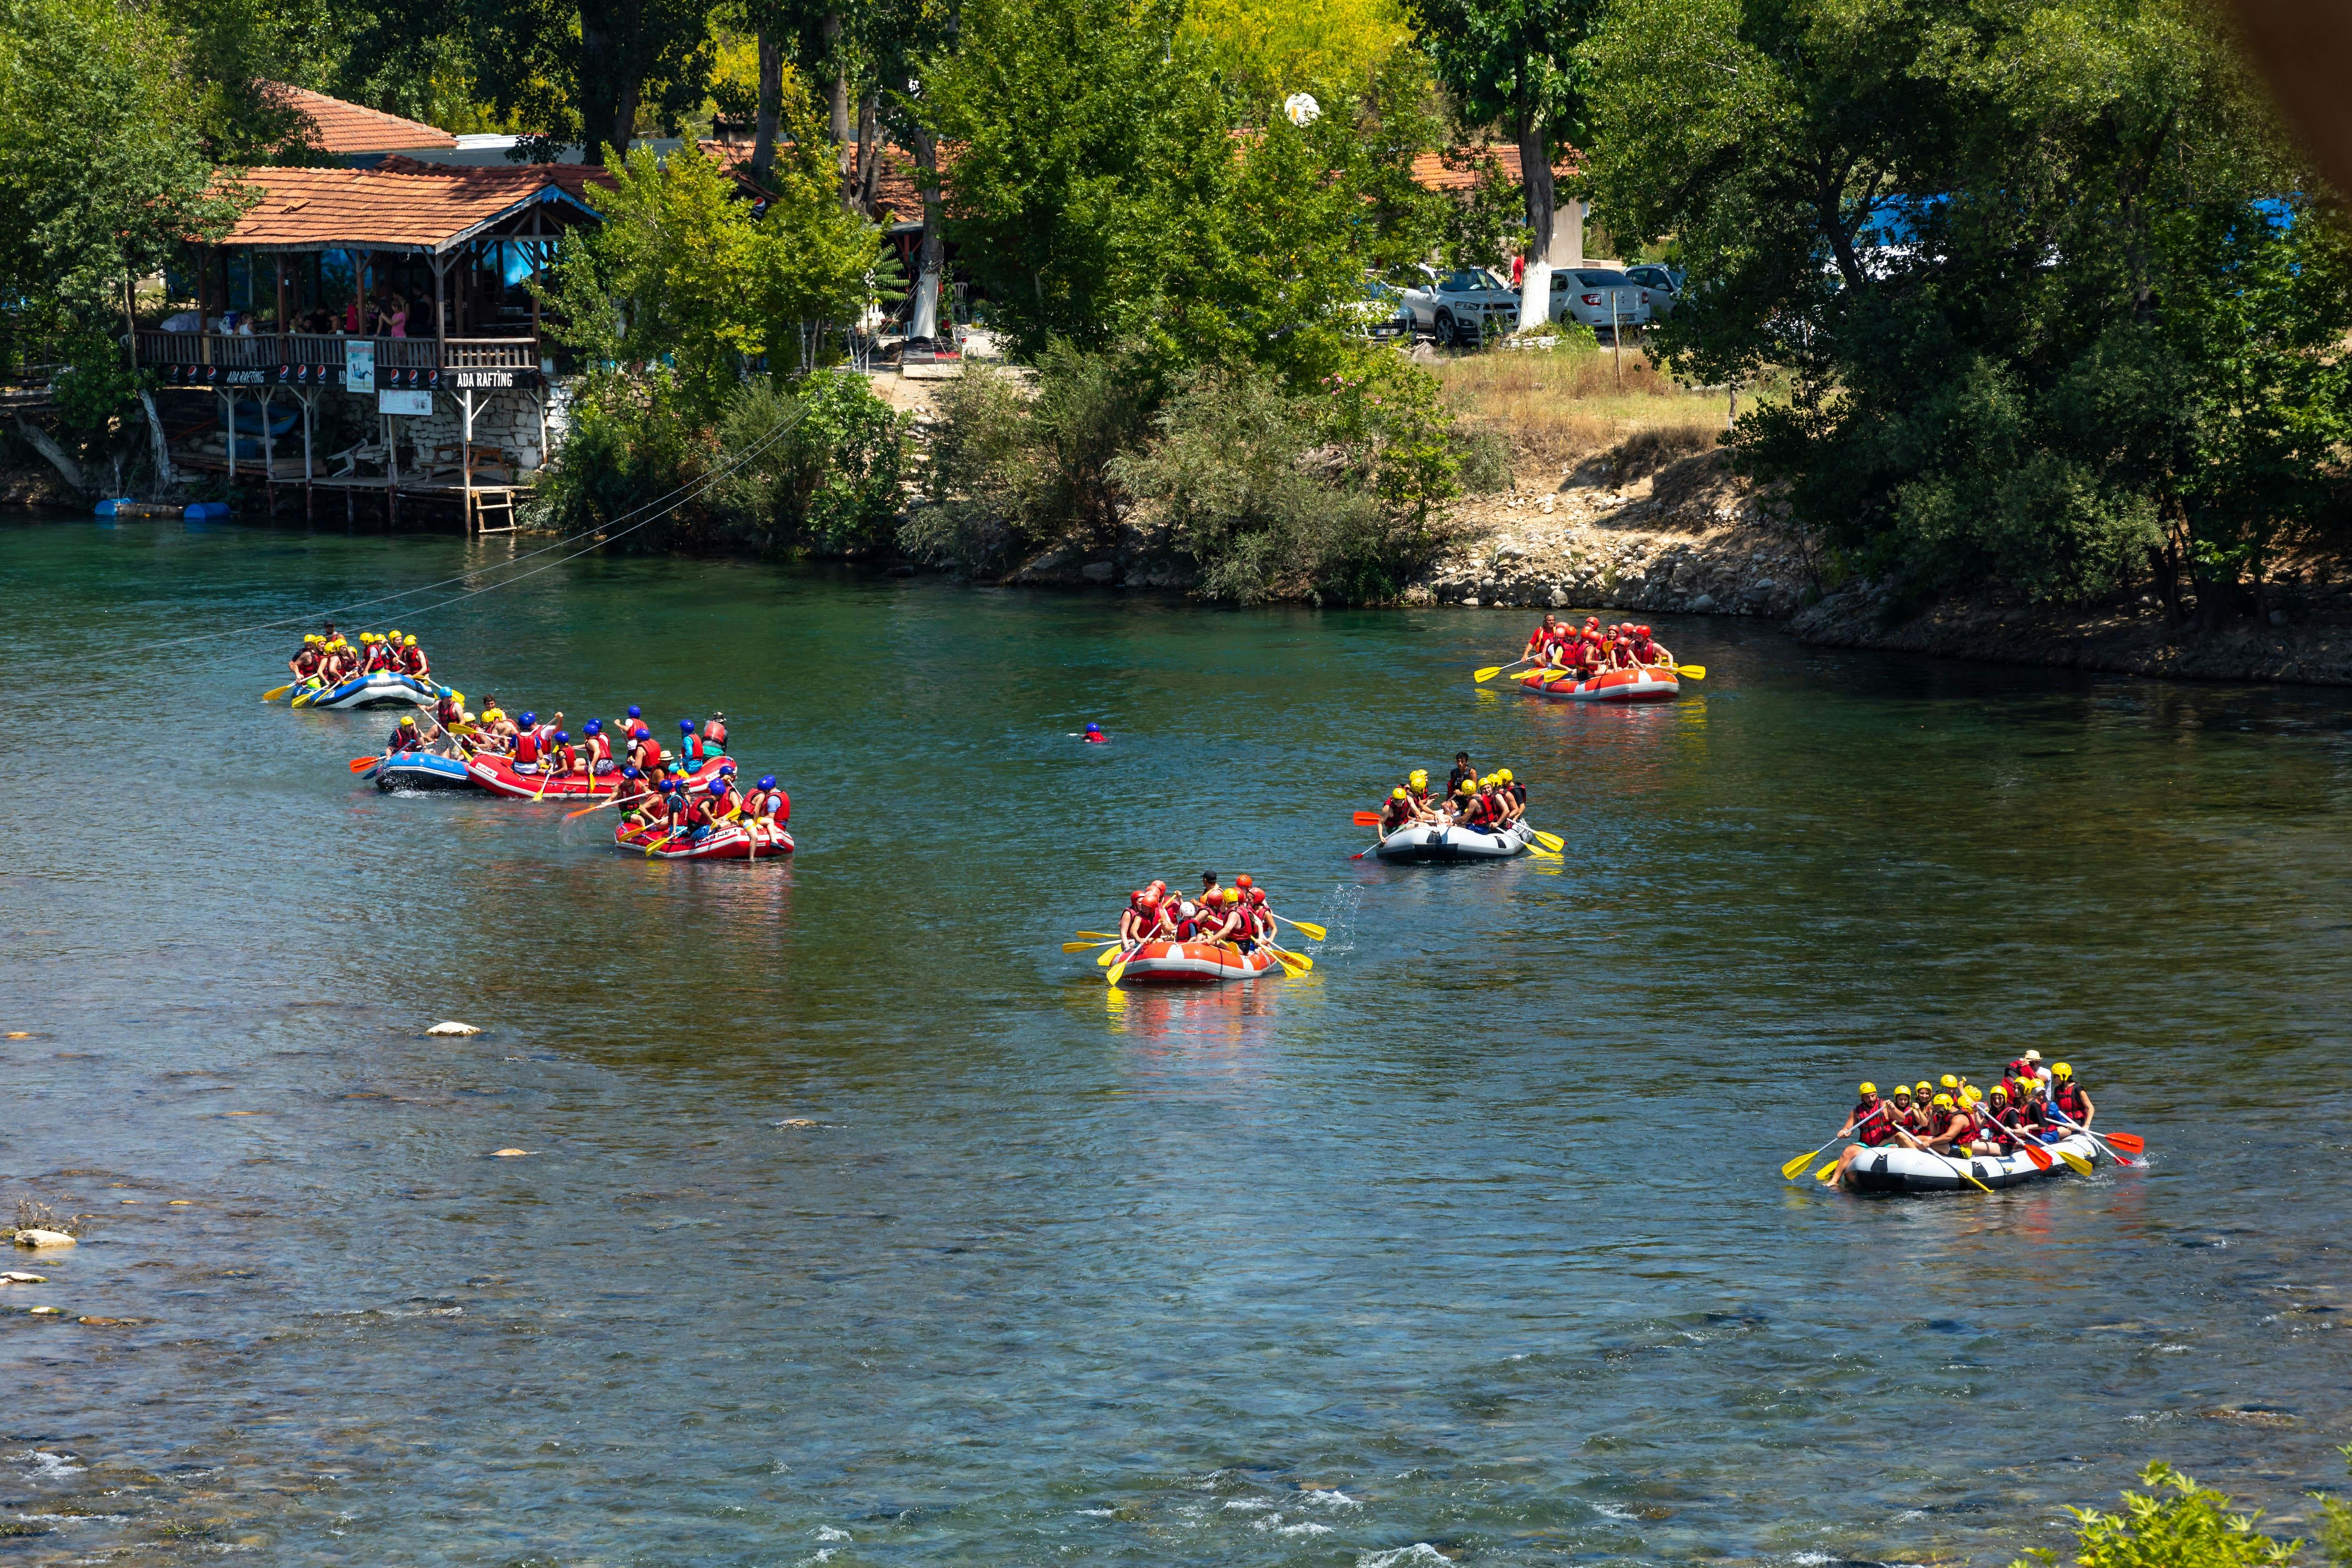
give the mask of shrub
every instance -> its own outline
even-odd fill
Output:
[[[1035,489],[1029,395],[1011,375],[986,365],[968,364],[960,379],[945,384],[938,401],[940,417],[933,430],[924,505],[911,510],[898,534],[899,548],[911,558],[978,575],[1009,568],[1014,559],[1043,539],[1043,521],[1030,503]]]
[[[712,518],[692,489],[707,471],[714,448],[712,435],[681,416],[677,383],[666,370],[633,374],[607,369],[583,377],[568,407],[568,434],[541,480],[529,521],[570,533],[591,528],[635,525],[641,509],[676,506],[625,536],[630,549],[703,542],[709,537]]]
[[[718,481],[713,491],[727,533],[763,546],[803,548],[827,554],[865,553],[887,543],[900,505],[906,451],[906,420],[876,395],[863,375],[822,371],[795,384],[780,385],[772,377],[757,377],[730,395],[718,432],[725,463],[735,463]]]
[[[2279,1568],[2292,1560],[2303,1542],[2277,1541],[2254,1529],[2260,1515],[2231,1513],[2227,1495],[2198,1486],[2191,1478],[2159,1461],[2147,1466],[2139,1478],[2150,1493],[2123,1492],[2123,1513],[2104,1513],[2095,1510],[2071,1510],[2077,1522],[2075,1568]],[[2046,1568],[2054,1568],[2059,1553],[2042,1549],[2026,1554]],[[2011,1568],[2030,1568],[2022,1560]]]

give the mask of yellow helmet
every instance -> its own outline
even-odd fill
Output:
[[[462,709],[466,700],[465,695],[462,691],[457,691],[453,689],[450,694],[453,701]]]
[[[1403,800],[1408,798],[1406,789],[1401,786],[1392,790],[1391,798],[1396,800]]]
[[[1996,1083],[1990,1091],[1989,1098],[1996,1098],[2008,1099],[2009,1091],[2005,1084]]]
[[[1414,786],[1425,785],[1429,776],[1425,770],[1416,769],[1409,774],[1409,783]]]
[[[403,635],[398,628],[393,628],[388,635],[391,639],[398,639]]]
[[[1947,1090],[1956,1090],[1960,1087],[1959,1079],[1953,1074],[1944,1074],[1939,1080],[1938,1087]]]
[[[417,638],[413,635],[409,635],[404,639],[404,646],[412,647],[417,646]]]
[[[1498,771],[1496,776],[1499,782],[1506,784],[1513,782],[1513,774],[1509,769],[1506,768]]]
[[[1917,1080],[1916,1088],[1920,1095],[1925,1096],[1932,1093],[1934,1087],[1927,1079]]]
[[[1476,785],[1475,780],[1465,778],[1457,787],[1457,793],[1465,795],[1470,795],[1475,792]]]
[[[2073,1076],[2073,1070],[2068,1063],[2060,1062],[2053,1065],[2051,1070],[2053,1078],[2059,1079],[2070,1079]]]
[[[415,728],[415,719],[412,716],[404,716],[399,721],[400,727],[408,728]]]
[[[1948,1109],[1953,1108],[1953,1100],[1949,1095],[1938,1093],[1934,1097],[1933,1101],[1934,1107]]]
[[[1875,1095],[1878,1091],[1874,1083],[1864,1081],[1859,1085],[1859,1093],[1863,1096],[1867,1097]]]
[[[1964,1103],[1972,1105],[1978,1102],[1982,1097],[1979,1090],[1971,1084],[1961,1089],[1961,1099]]]
[[[1897,1083],[1891,1092],[1892,1098],[1911,1098],[1913,1089],[1906,1084]]]

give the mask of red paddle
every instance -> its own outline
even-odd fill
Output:
[[[1381,824],[1381,816],[1377,811],[1360,810],[1353,813],[1354,825],[1377,826]]]
[[[2126,1152],[2137,1154],[2144,1152],[2147,1146],[2145,1139],[2139,1136],[2122,1132],[2107,1132],[2095,1134],[2099,1138]]]
[[[352,759],[349,763],[349,771],[355,774],[362,773],[385,760],[383,756],[368,756]]]

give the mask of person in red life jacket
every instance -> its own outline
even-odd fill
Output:
[[[1262,888],[1252,887],[1246,896],[1251,914],[1251,929],[1253,937],[1259,942],[1271,943],[1276,934],[1276,921],[1266,905],[1266,895]]]
[[[1417,821],[1418,817],[1406,790],[1401,786],[1392,790],[1391,795],[1381,809],[1379,831],[1383,838],[1402,827]]]
[[[660,745],[645,725],[639,724],[635,731],[630,760],[650,777],[659,776],[667,760]]]
[[[1886,1099],[1888,1109],[1885,1120],[1891,1140],[1897,1131],[1917,1131],[1919,1125],[1910,1086],[1899,1082]]]
[[[758,782],[753,795],[749,797],[749,813],[756,821],[779,826],[789,823],[790,805],[788,794],[779,787],[774,775],[763,775]]]
[[[537,771],[541,760],[541,749],[535,712],[526,711],[513,731],[512,763],[517,772]]]
[[[1979,1152],[2003,1156],[2014,1152],[2018,1142],[2018,1131],[2011,1122],[2016,1114],[2012,1106],[2010,1093],[2005,1084],[1995,1084],[1975,1113],[1978,1125],[1977,1145]]]
[[[1886,1101],[1882,1100],[1874,1083],[1864,1081],[1859,1085],[1858,1100],[1838,1137],[1853,1137],[1857,1142],[1841,1152],[1836,1165],[1841,1178],[1847,1167],[1868,1150],[1893,1142],[1896,1134],[1893,1110]]]
[[[591,774],[604,774],[614,772],[613,752],[609,739],[603,734],[602,721],[593,718],[584,723],[582,745]]]
[[[1948,1142],[1955,1114],[1953,1097],[1939,1093],[1935,1096],[1925,1121],[1926,1125],[1916,1132],[1897,1129],[1898,1140],[1905,1147],[1915,1150],[1940,1152],[1941,1146]]]
[[[434,714],[436,722],[446,730],[464,721],[463,695],[447,687],[437,688]]]
[[[1558,623],[1554,616],[1547,613],[1538,626],[1530,636],[1521,656],[1521,662],[1540,662],[1557,644]]]
[[[745,819],[745,798],[739,787],[735,767],[730,763],[722,766],[718,777],[711,782],[716,792],[713,801],[714,815],[720,820],[737,821]]]
[[[1242,933],[1246,920],[1241,906],[1241,894],[1237,889],[1223,889],[1221,896],[1209,900],[1202,917],[1202,931],[1200,940],[1212,945],[1233,943]]]
[[[551,742],[545,753],[549,764],[548,771],[551,777],[565,777],[583,772],[581,752],[572,742],[568,731],[557,731],[551,738]]]
[[[1157,922],[1159,909],[1158,902],[1147,889],[1138,889],[1131,893],[1129,903],[1121,914],[1118,927],[1121,945],[1130,945],[1140,939],[1142,933],[1151,929]]]
[[[691,719],[683,719],[679,721],[680,736],[677,756],[687,764],[688,772],[698,768],[706,759],[706,752],[702,742],[696,732],[696,724]]]
[[[1181,943],[1192,942],[1198,933],[1202,910],[1190,900],[1179,900],[1174,912],[1172,940]]]
[[[364,667],[367,673],[391,672],[394,667],[394,654],[387,637],[378,635],[374,639]]]
[[[387,743],[388,752],[395,754],[420,751],[423,747],[423,739],[415,716],[402,716],[392,732]]]
[[[322,644],[316,635],[305,635],[302,647],[289,661],[289,669],[299,679],[306,679],[317,673],[323,661]]]
[[[633,826],[641,826],[647,818],[647,808],[656,798],[656,793],[647,787],[641,773],[634,767],[625,766],[621,771],[615,792],[614,803],[625,821]]]
[[[1108,743],[1108,736],[1102,731],[1099,722],[1090,721],[1087,725],[1082,737],[1083,742],[1097,744]]]
[[[1502,811],[1503,820],[1507,826],[1515,826],[1524,820],[1526,792],[1524,786],[1516,781],[1510,769],[1506,768],[1497,771],[1496,798]]]
[[[397,668],[403,672],[418,679],[426,679],[429,675],[429,663],[414,635],[405,637],[397,657]]]
[[[2053,1065],[2049,1105],[2053,1121],[2062,1127],[2070,1122],[2088,1129],[2095,1113],[2095,1108],[2087,1093],[2075,1078],[2069,1063],[2060,1062]]]
[[[702,737],[716,752],[723,753],[727,745],[728,734],[723,711],[715,710],[709,719],[706,721],[702,730]]]

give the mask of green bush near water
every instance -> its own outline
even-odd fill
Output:
[[[2261,1515],[2234,1511],[2230,1498],[2160,1461],[2149,1464],[2139,1477],[2147,1492],[2124,1491],[2119,1513],[2084,1509],[2070,1510],[2077,1523],[2074,1568],[2282,1568],[2296,1561],[2305,1542],[2273,1538],[2257,1529]],[[2336,1568],[2352,1566],[2352,1506],[2323,1496],[2317,1499],[2323,1511],[2322,1545],[2326,1561]],[[2037,1549],[2012,1564],[2011,1568],[2058,1568],[2060,1552]],[[2352,1460],[2352,1447],[2340,1450]]]

